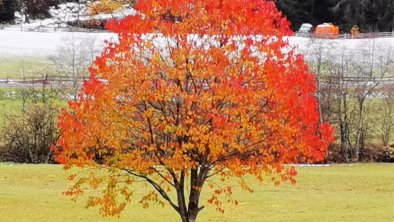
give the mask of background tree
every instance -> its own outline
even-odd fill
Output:
[[[383,44],[376,44],[375,39],[365,39],[357,48],[341,46],[330,40],[318,39],[311,39],[304,52],[310,68],[316,73],[318,94],[316,96],[323,121],[327,121],[336,126],[337,132],[336,133],[338,140],[334,147],[340,147],[340,152],[344,161],[357,161],[377,158],[364,156],[364,150],[376,147],[377,143],[382,138],[387,144],[391,129],[391,121],[386,121],[391,117],[390,104],[390,86],[392,82],[394,60],[391,48]],[[340,161],[340,157],[333,160]]]
[[[14,19],[14,15],[15,9],[14,1],[12,0],[0,0],[0,22],[9,21]]]
[[[336,4],[331,10],[343,30],[348,31],[353,25],[357,25],[361,30],[362,32],[377,31],[392,31],[394,26],[394,15],[393,11],[394,3],[392,0],[366,0],[362,1],[356,0],[337,0]]]
[[[24,15],[24,21],[26,22],[30,22],[30,19],[36,19],[45,18],[50,16],[48,11],[51,6],[55,6],[61,2],[58,0],[17,0],[13,3],[16,5],[16,9]]]
[[[87,5],[89,12],[90,15],[95,15],[101,13],[111,13],[116,10],[122,7],[123,5],[128,4],[134,4],[135,0],[97,0],[92,2]]]
[[[71,80],[71,84],[72,94],[75,99],[78,93],[78,90],[82,84],[83,80],[89,76],[87,69],[94,59],[98,52],[95,39],[92,37],[82,37],[78,36],[73,33],[71,36],[67,36],[62,39],[63,45],[58,47],[58,54],[49,58],[53,62],[54,73],[61,77],[65,77]]]
[[[319,1],[315,0],[275,0],[275,3],[279,10],[288,18],[291,23],[291,28],[296,31],[304,23],[310,23],[315,26],[322,23],[327,22],[334,22],[338,21],[332,17],[333,13],[330,10],[334,5],[333,1],[327,0],[323,0]]]
[[[316,80],[316,97],[318,105],[318,110],[320,118],[320,123],[327,122],[332,122],[333,104],[333,100],[332,96],[335,95],[334,91],[336,91],[334,82],[336,82],[338,78],[334,78],[335,74],[335,69],[332,64],[337,59],[339,50],[331,50],[334,49],[338,49],[337,42],[327,41],[325,39],[311,38],[306,47],[302,52],[304,54],[309,66],[309,69],[314,72]]]
[[[326,22],[330,22],[339,25],[341,32],[349,32],[352,26],[357,25],[362,32],[387,31],[389,32],[393,30],[394,26],[394,15],[393,11],[394,5],[394,1],[390,0],[319,0],[320,1],[312,0],[275,0],[275,4],[290,21],[293,30],[298,30],[302,23],[310,23],[316,26],[317,25]]]
[[[386,147],[389,145],[390,138],[392,133],[393,127],[394,121],[393,123],[394,114],[393,109],[394,111],[394,98],[393,87],[389,85],[382,87],[382,99],[378,105],[379,109],[381,109],[380,117],[379,121],[380,123],[380,127],[379,132],[381,137],[382,145]]]
[[[290,22],[291,20],[291,28],[294,30],[298,30],[302,23],[305,23],[310,20],[310,18],[309,13],[305,10],[306,5],[306,1],[294,0],[276,0],[275,3],[277,8],[287,17]]]
[[[353,57],[349,62],[350,69],[348,71],[348,81],[351,86],[349,91],[351,96],[351,100],[355,101],[352,111],[349,113],[352,115],[354,132],[353,137],[353,144],[349,154],[350,158],[357,161],[364,159],[364,152],[367,139],[371,132],[370,126],[375,124],[367,120],[372,117],[371,109],[376,103],[377,98],[381,90],[380,88],[384,83],[384,77],[391,75],[393,68],[393,60],[392,49],[382,44],[383,45],[376,44],[374,39],[363,40],[363,43],[353,51],[349,58]]]
[[[76,184],[66,193],[77,198],[86,189],[103,189],[102,193],[89,198],[88,206],[100,206],[100,212],[105,215],[119,214],[131,199],[133,182],[142,181],[152,186],[152,191],[143,196],[140,201],[145,207],[150,202],[168,203],[179,215],[183,222],[195,221],[198,214],[204,207],[200,202],[201,191],[205,187],[213,189],[207,203],[215,205],[217,210],[224,212],[221,205],[223,197],[236,204],[231,198],[233,183],[218,187],[210,178],[217,175],[223,183],[230,178],[237,178],[242,189],[251,190],[243,176],[253,175],[261,182],[269,175],[276,184],[289,180],[294,182],[295,169],[281,164],[299,162],[322,161],[327,147],[331,140],[331,128],[326,124],[320,125],[314,93],[315,83],[313,74],[309,73],[302,56],[296,53],[282,37],[291,33],[288,22],[284,19],[271,1],[215,1],[141,0],[136,3],[135,9],[141,13],[136,16],[110,22],[107,26],[109,30],[118,34],[118,42],[109,44],[90,69],[90,80],[84,83],[78,101],[72,101],[59,117],[60,138],[55,149],[57,160],[69,168],[73,166],[85,166],[108,170],[106,175],[93,171],[87,176],[79,175],[70,177]]]

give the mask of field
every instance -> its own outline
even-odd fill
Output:
[[[385,222],[394,221],[394,164],[355,164],[353,165],[338,165],[326,167],[298,167],[299,174],[296,185],[283,184],[277,187],[270,184],[255,187],[255,193],[245,193],[235,189],[234,196],[241,203],[236,207],[227,204],[225,215],[218,213],[208,204],[199,216],[199,221],[237,222],[292,221],[320,221],[363,222],[374,221]],[[131,221],[151,222],[156,221],[179,221],[176,214],[168,207],[163,208],[154,205],[147,209],[143,209],[136,202],[129,205],[120,217],[101,218],[98,214],[96,208],[86,209],[84,199],[74,203],[60,193],[70,186],[65,178],[70,173],[64,171],[60,165],[24,165],[2,164],[0,168],[0,221],[32,222],[37,221],[43,222],[56,221],[63,222],[86,221],[114,221],[118,222]],[[141,185],[138,189],[136,195],[147,188]],[[255,180],[249,179],[252,184]]]
[[[4,79],[7,78],[15,79],[20,79],[32,77],[42,77],[48,74],[50,68],[51,62],[47,58],[43,57],[16,57],[10,56],[12,57],[0,57],[0,78]]]

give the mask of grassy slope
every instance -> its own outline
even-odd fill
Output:
[[[48,72],[51,62],[47,58],[41,57],[5,57],[1,56],[0,59],[0,78],[20,79],[24,77],[42,77],[50,73]]]
[[[294,186],[285,184],[277,187],[271,185],[257,186],[254,193],[246,193],[236,190],[234,195],[240,202],[239,207],[227,206],[225,215],[216,213],[211,205],[204,209],[199,217],[199,221],[241,222],[274,221],[339,221],[344,222],[355,221],[394,221],[394,165],[384,164],[359,165],[342,165],[319,168],[299,168],[298,184]],[[176,214],[168,207],[152,206],[145,210],[134,204],[129,205],[120,218],[103,218],[97,214],[96,209],[85,209],[83,200],[74,204],[61,194],[68,186],[65,178],[68,173],[63,171],[60,166],[50,165],[0,165],[0,221],[15,221],[20,222],[43,221],[71,221],[116,221],[120,222],[127,221],[179,221]],[[142,186],[138,188],[140,192],[148,188]],[[254,179],[249,179],[252,184]]]

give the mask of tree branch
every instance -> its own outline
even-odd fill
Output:
[[[178,206],[174,203],[161,186],[151,179],[146,176],[139,174],[136,173],[128,169],[124,168],[121,170],[123,170],[131,175],[144,179],[155,188],[155,189],[170,205],[178,212],[180,212],[180,210]]]

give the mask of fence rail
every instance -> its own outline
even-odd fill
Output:
[[[59,32],[57,31],[64,32],[107,32],[106,30],[98,29],[91,29],[75,27],[71,26],[63,27],[62,28],[60,24],[47,26],[43,25],[33,26],[26,26],[22,25],[14,26],[7,26],[0,24],[0,29],[27,32]],[[294,36],[298,37],[317,38],[340,39],[356,39],[379,38],[394,38],[394,32],[379,32],[359,33],[357,34],[345,33],[337,35],[330,35],[318,36],[313,33],[306,33],[294,32]]]
[[[28,26],[23,25],[19,25],[7,26],[0,24],[0,30],[18,31],[25,32],[107,32],[106,30],[98,29],[94,29],[82,28],[70,26],[63,27],[59,25],[52,25],[48,26],[42,25],[32,26],[26,25]]]
[[[302,33],[296,32],[295,31],[294,36],[298,37],[315,38],[337,39],[361,39],[380,38],[394,38],[394,32],[379,32],[359,33],[357,34],[345,33],[337,35],[316,35],[313,33]]]
[[[47,76],[43,77],[37,77],[19,78],[21,79],[13,78],[14,79],[6,78],[0,78],[0,88],[23,88],[35,86],[49,86],[57,88],[62,87],[71,87],[80,86],[84,81],[89,79],[88,77],[80,78],[75,78],[67,76]],[[394,86],[394,76],[372,77],[341,76],[322,76],[319,82],[323,84],[342,84],[346,82],[352,85],[377,84],[383,86]],[[101,79],[97,80],[107,85],[108,81],[109,80]]]
[[[78,78],[80,79],[70,77],[62,76],[46,76],[44,77],[37,77],[19,78],[21,79],[13,78],[1,78],[0,81],[0,88],[22,88],[38,86],[49,86],[57,88],[64,87],[68,87],[72,86],[79,85],[85,80],[88,78]]]
[[[40,86],[48,86],[56,88],[62,88],[81,86],[81,85],[84,81],[89,79],[89,77],[82,77],[58,76],[46,76],[44,77],[38,77],[14,78],[0,78],[0,88],[23,88],[35,86],[39,87]],[[107,84],[109,80],[102,79],[98,79],[98,81],[103,82],[101,83]]]

